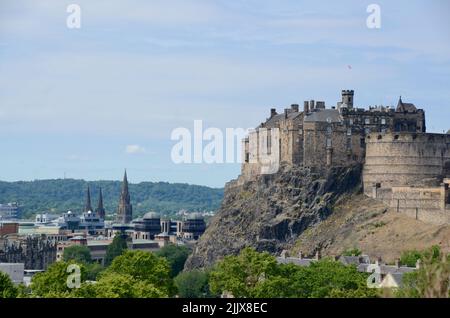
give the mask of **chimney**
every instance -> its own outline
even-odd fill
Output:
[[[310,112],[314,111],[315,107],[315,103],[314,100],[310,100],[309,105]]]
[[[300,260],[303,259],[303,255],[302,251],[299,251],[298,256],[298,257]]]
[[[308,101],[304,101],[304,112],[305,114],[309,113],[309,103]]]
[[[416,262],[416,269],[420,269],[421,265],[421,261],[419,258]]]
[[[381,265],[382,260],[381,257],[378,257],[375,263],[377,265]]]
[[[275,108],[271,108],[270,113],[270,118],[271,118],[276,115],[277,115],[276,109]]]
[[[285,119],[288,117],[289,109],[285,109],[284,111],[284,115]]]
[[[326,108],[325,103],[324,101],[317,101],[316,104],[316,108],[319,109],[324,109]]]
[[[294,112],[299,112],[299,105],[297,104],[293,104],[292,103],[291,108]]]

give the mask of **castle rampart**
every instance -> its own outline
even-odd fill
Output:
[[[375,183],[380,188],[390,188],[394,186],[409,186],[432,185],[438,186],[449,171],[446,171],[450,163],[450,135],[444,134],[414,133],[398,133],[380,134],[372,133],[366,137],[366,153],[363,177],[365,190],[366,194],[370,194]]]
[[[395,211],[428,223],[441,224],[450,224],[450,214],[449,179],[445,178],[450,175],[450,135],[446,134],[412,133],[390,133],[388,134],[370,134],[366,139],[366,159],[363,172],[364,191],[366,195],[383,201]]]

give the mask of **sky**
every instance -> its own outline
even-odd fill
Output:
[[[428,132],[441,132],[450,130],[450,3],[446,1],[355,1],[183,0],[57,0],[0,0],[0,180],[9,181],[59,178],[63,177],[90,180],[120,180],[126,167],[130,182],[153,181],[179,182],[220,187],[240,174],[240,163],[208,164],[174,164],[170,153],[177,141],[171,140],[171,131],[182,126],[193,132],[194,120],[202,120],[204,128],[251,128],[264,121],[273,106],[280,111],[294,103],[302,105],[304,100],[324,100],[329,108],[339,102],[341,89],[355,89],[355,104],[360,107],[372,105],[396,105],[400,94],[404,102],[411,102],[426,111]],[[80,28],[67,28],[67,6],[77,4],[81,9]],[[380,5],[380,28],[368,28],[366,22],[370,3]]]

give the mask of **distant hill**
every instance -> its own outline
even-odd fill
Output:
[[[26,218],[38,213],[47,212],[60,213],[70,210],[80,212],[84,205],[86,190],[88,183],[91,189],[92,207],[96,209],[99,189],[102,188],[105,210],[109,213],[116,213],[121,187],[121,181],[95,181],[89,182],[82,180],[66,179],[23,181],[13,182],[0,182],[0,203],[17,202],[23,207],[23,213]],[[183,209],[190,211],[217,210],[223,197],[223,189],[210,188],[205,186],[182,184],[173,184],[165,182],[144,182],[130,185],[129,186],[134,215],[141,215],[150,210],[166,214],[171,214]]]

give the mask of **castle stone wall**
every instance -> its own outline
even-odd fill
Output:
[[[446,209],[446,191],[444,186],[439,187],[428,188],[416,187],[392,187],[392,198],[390,206],[394,211],[408,215],[408,216],[428,223],[439,224],[443,224],[450,223],[450,209]]]
[[[366,153],[365,164],[363,174],[364,187],[366,195],[371,195],[373,185],[377,183],[380,188],[390,188],[394,186],[433,185],[438,186],[447,172],[445,169],[446,164],[450,163],[450,135],[440,134],[414,133],[399,133],[379,134],[373,133],[366,137]]]

